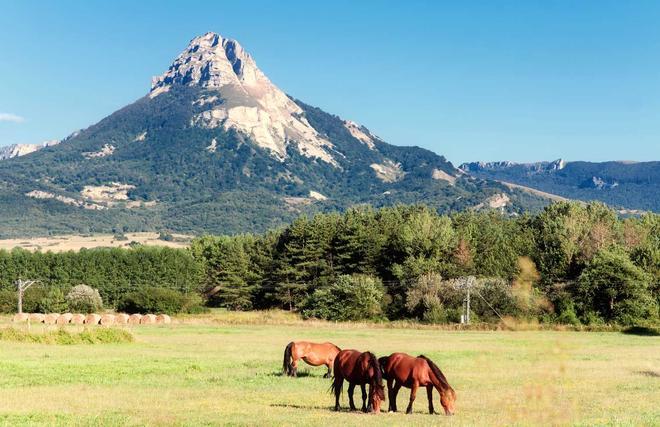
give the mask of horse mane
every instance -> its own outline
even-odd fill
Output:
[[[449,384],[446,378],[439,368],[434,362],[424,355],[417,356],[425,360],[429,366],[431,370],[438,380],[444,389],[449,389],[453,391],[453,388]]]
[[[374,376],[371,378],[370,387],[370,394],[374,393],[382,400],[386,399],[385,398],[383,382],[382,371],[378,360],[374,353],[368,351],[366,352],[368,359],[368,366],[371,367],[374,372]]]

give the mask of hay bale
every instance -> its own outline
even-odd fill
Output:
[[[159,314],[156,318],[155,320],[157,324],[170,324],[171,322],[171,318],[169,315],[165,314]]]
[[[155,324],[156,322],[156,316],[152,314],[145,314],[140,320],[140,324]]]
[[[104,326],[112,326],[115,322],[115,316],[111,314],[105,314],[101,317],[100,322],[100,324]]]
[[[30,315],[27,313],[16,313],[13,317],[12,322],[26,322],[29,318]]]
[[[85,318],[84,324],[90,324],[95,325],[99,324],[100,320],[101,320],[101,316],[97,314],[91,313],[93,314],[88,314]]]
[[[65,313],[61,315],[60,315],[56,321],[57,324],[59,325],[68,324],[70,323],[73,316],[73,314],[71,313]]]
[[[128,323],[129,319],[129,315],[124,313],[120,313],[116,315],[115,316],[115,323],[123,325]]]
[[[44,318],[44,323],[49,325],[53,325],[56,324],[58,317],[59,319],[60,314],[58,313],[48,313],[50,314],[46,314]]]
[[[76,324],[80,325],[84,323],[85,323],[86,316],[83,314],[73,314],[73,315],[70,321],[71,324]]]
[[[29,316],[29,321],[32,323],[43,323],[45,319],[45,315],[41,313],[31,313]]]
[[[142,316],[141,314],[133,314],[129,316],[128,323],[131,324],[140,324]]]

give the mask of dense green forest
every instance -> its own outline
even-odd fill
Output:
[[[281,308],[299,311],[303,316],[340,320],[379,319],[416,319],[429,323],[459,322],[467,284],[472,287],[472,321],[496,322],[505,317],[571,324],[633,324],[658,322],[660,301],[660,215],[653,214],[623,219],[605,205],[561,202],[547,207],[537,215],[506,216],[496,212],[466,212],[444,216],[425,206],[399,206],[376,209],[365,207],[353,208],[343,213],[330,213],[299,217],[286,227],[258,235],[206,236],[195,239],[188,250],[149,248],[83,250],[77,253],[32,253],[21,250],[0,253],[0,309],[12,310],[13,281],[20,277],[42,280],[37,298],[58,298],[74,285],[86,284],[99,290],[106,307],[127,307],[126,295],[131,295],[131,303],[157,293],[203,296],[206,305],[238,310]]]

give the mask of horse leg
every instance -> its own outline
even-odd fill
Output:
[[[369,404],[369,408],[367,407],[366,403],[367,397],[366,386],[365,384],[361,384],[362,400],[363,404],[362,406],[362,410],[363,412],[367,412],[370,407],[371,407],[371,403]]]
[[[388,412],[395,412],[396,410],[393,404],[392,393],[393,395],[393,379],[389,378],[388,380],[387,378],[387,386],[389,403],[388,408]]]
[[[393,412],[397,412],[397,399],[398,393],[402,385],[401,383],[397,381],[394,385],[391,398],[391,403],[393,410]]]
[[[293,358],[292,367],[291,376],[296,377],[297,377],[297,374],[298,358],[294,356]]]
[[[431,384],[426,387],[427,389],[427,393],[429,409],[429,413],[431,414],[435,414],[433,403],[433,385]]]
[[[343,386],[343,377],[340,375],[337,376],[335,376],[333,386],[334,391],[335,395],[335,411],[339,411],[340,410],[339,399],[340,398],[341,390]]]
[[[353,396],[355,385],[356,384],[350,383],[349,382],[348,394],[349,398],[349,402],[350,410],[354,411],[356,408],[354,402]]]
[[[406,414],[411,414],[413,409],[413,403],[416,397],[417,387],[418,389],[419,383],[416,381],[414,381],[411,388],[411,391],[409,404],[406,411]]]
[[[331,378],[332,376],[332,365],[329,363],[326,364],[327,368],[327,372],[324,376],[324,378]]]

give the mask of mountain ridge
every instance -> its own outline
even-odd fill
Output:
[[[495,208],[511,215],[546,205],[547,200],[487,179],[469,177],[440,155],[418,147],[390,145],[356,122],[333,115],[289,96],[270,81],[239,43],[214,33],[194,38],[163,74],[154,78],[148,94],[66,139],[66,143],[0,162],[0,237],[57,233],[123,232],[164,230],[192,233],[224,233],[259,232],[282,224],[301,214],[344,209],[357,205],[383,206],[399,203],[426,203],[442,212]]]

